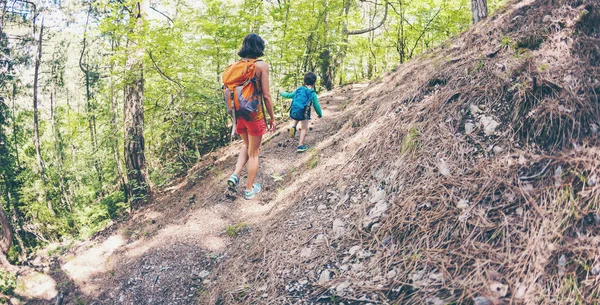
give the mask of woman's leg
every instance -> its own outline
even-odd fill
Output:
[[[241,149],[238,158],[235,170],[234,174],[235,173],[239,178],[240,176],[242,171],[248,160],[249,156],[248,150],[249,144],[248,134],[246,133],[242,133],[244,134],[240,134],[244,142],[244,144]]]
[[[247,135],[248,145],[248,151],[247,149],[248,157],[248,164],[247,171],[248,173],[247,186],[246,190],[251,190],[259,167],[259,151],[262,139],[262,135],[258,136]]]
[[[305,120],[301,121],[301,131],[300,135],[299,146],[305,145],[304,144],[305,139],[308,129],[308,120]]]

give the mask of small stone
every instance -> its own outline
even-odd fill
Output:
[[[351,282],[349,281],[344,281],[336,286],[336,290],[337,294],[341,295],[342,294],[351,286]]]
[[[521,165],[526,165],[528,161],[527,160],[523,155],[520,155],[518,160],[518,164]]]
[[[524,211],[522,207],[520,207],[515,210],[515,211],[518,216],[523,216],[524,212]]]
[[[323,285],[327,283],[330,279],[330,271],[328,270],[323,270],[320,275],[319,277],[318,284]]]
[[[351,264],[352,270],[355,274],[356,273],[360,272],[364,270],[364,265],[361,263]]]
[[[465,210],[464,209],[470,208],[469,207],[469,201],[465,199],[461,199],[456,205],[457,208]]]
[[[587,185],[591,187],[595,186],[597,183],[597,177],[595,174],[593,175],[587,179]]]
[[[377,203],[384,200],[386,195],[386,191],[384,190],[377,190],[371,197],[370,202],[373,203]]]
[[[474,115],[478,114],[482,112],[478,106],[473,104],[471,104],[470,106],[469,104],[469,109],[471,114]]]
[[[381,228],[381,224],[379,222],[375,222],[371,227],[370,230],[371,228],[371,232],[376,232]]]
[[[600,265],[597,265],[592,268],[591,273],[593,276],[597,276],[600,275]]]
[[[444,277],[443,274],[438,272],[439,273],[433,273],[429,274],[429,279],[433,280],[434,281],[438,281],[442,282],[444,281]]]
[[[481,296],[479,296],[474,298],[474,304],[477,305],[494,305],[494,304],[489,298]]]
[[[372,256],[373,255],[370,251],[364,250],[366,251],[363,251],[358,255],[362,258],[368,258]]]
[[[300,280],[297,282],[301,285],[306,285],[308,282],[308,280]]]
[[[344,227],[345,223],[340,219],[335,219],[333,222],[333,229],[334,237],[338,238],[339,237],[343,236],[345,233],[345,229]]]
[[[556,169],[554,175],[555,188],[556,186],[557,188],[560,187],[562,184],[562,180],[563,170],[562,166],[559,165]]]
[[[563,79],[565,82],[570,83],[573,81],[573,76],[569,74],[570,75],[566,75]]]
[[[355,255],[361,248],[361,246],[357,245],[352,247],[349,250],[349,254],[351,255]]]
[[[567,260],[564,254],[563,254],[559,257],[558,262],[558,272],[560,276],[563,276],[565,273],[565,268],[567,261]]]
[[[517,283],[515,292],[516,291],[514,295],[515,299],[520,300],[524,298],[526,294],[527,290],[527,286],[523,283]]]
[[[318,211],[322,211],[327,209],[327,206],[323,204],[322,204],[318,206],[317,209]]]
[[[375,218],[380,217],[383,213],[387,211],[388,207],[388,203],[384,201],[381,201],[376,204],[374,208],[372,208],[369,212],[369,216],[373,218]]]
[[[505,149],[501,146],[495,146],[493,147],[493,151],[495,154],[499,154],[503,152],[504,150]]]
[[[444,159],[440,158],[439,162],[438,163],[438,169],[439,171],[442,175],[447,177],[451,175],[450,171]]]
[[[464,130],[465,128],[465,133],[466,135],[470,135],[475,129],[475,124],[468,122],[469,123],[465,123]]]
[[[312,252],[311,248],[303,248],[300,252],[300,257],[306,258],[311,256]]]
[[[392,278],[396,277],[397,273],[395,270],[393,270],[389,271],[386,275],[386,278],[390,279],[394,279]]]
[[[200,272],[198,276],[202,279],[203,279],[210,275],[210,272],[206,270],[204,270]]]
[[[543,23],[547,23],[551,21],[552,20],[552,16],[548,15],[545,15],[543,18]]]
[[[494,134],[496,130],[500,125],[500,123],[495,120],[490,116],[485,116],[485,115],[481,117],[480,121],[481,125],[484,129],[485,134],[489,136]]]
[[[491,289],[493,295],[498,298],[502,298],[506,296],[508,292],[508,286],[498,282],[494,282],[490,284],[490,291]]]

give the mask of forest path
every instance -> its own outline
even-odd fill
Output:
[[[260,225],[275,214],[273,210],[298,188],[295,183],[322,177],[311,177],[310,172],[305,171],[316,156],[314,149],[300,155],[296,151],[298,138],[290,139],[286,131],[288,122],[280,124],[277,132],[265,135],[260,155],[261,165],[257,181],[263,185],[263,192],[253,200],[245,200],[240,196],[233,201],[224,195],[225,182],[233,170],[242,142],[238,141],[209,155],[189,172],[188,176],[172,183],[157,193],[151,203],[136,211],[124,222],[114,224],[89,240],[78,243],[63,251],[60,256],[50,255],[38,261],[37,271],[30,270],[22,275],[25,282],[38,284],[21,287],[19,293],[29,300],[28,304],[46,303],[60,292],[64,294],[64,304],[193,304],[213,267],[226,258],[225,251],[233,238]],[[367,83],[346,86],[324,94],[320,98],[324,118],[312,120],[306,143],[315,148],[337,132],[346,104],[357,93],[362,92]],[[244,171],[239,188],[243,189],[246,179]]]

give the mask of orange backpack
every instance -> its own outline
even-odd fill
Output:
[[[234,127],[236,123],[236,118],[241,117],[249,121],[256,118],[262,103],[262,95],[260,89],[260,82],[255,72],[255,63],[258,59],[243,59],[228,66],[223,73],[222,77],[224,94],[224,100],[227,106],[227,110],[233,119]]]

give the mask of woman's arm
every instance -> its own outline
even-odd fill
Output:
[[[274,118],[274,114],[272,102],[272,98],[270,93],[269,70],[269,65],[262,61],[260,61],[255,63],[260,73],[261,84],[261,88],[264,100],[264,102],[270,117],[269,126],[270,131],[275,129]]]

